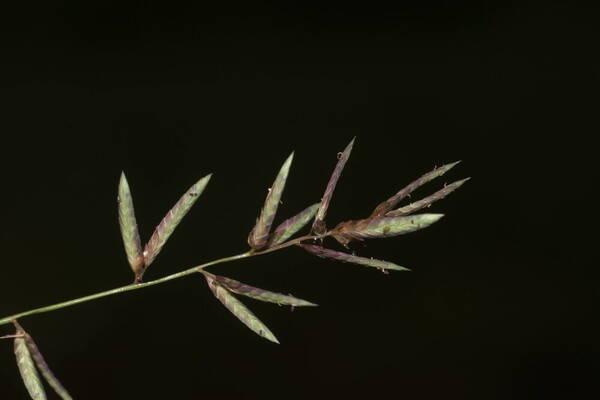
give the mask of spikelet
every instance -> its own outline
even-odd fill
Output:
[[[330,202],[337,183],[348,160],[354,144],[355,138],[353,138],[350,143],[346,146],[345,150],[339,155],[337,164],[336,165],[328,183],[324,194],[321,200],[320,206],[312,226],[311,232],[318,235],[324,234],[327,230],[325,219]]]
[[[203,192],[211,178],[212,174],[209,174],[201,179],[189,188],[165,216],[155,230],[145,247],[143,254],[146,268],[153,262],[165,244],[176,228],[200,196]]]
[[[48,383],[63,400],[72,400],[72,398],[68,392],[56,377],[51,370],[47,364],[42,354],[30,335],[25,332],[25,337],[26,344],[30,352],[37,367],[41,373]]]
[[[426,183],[444,174],[459,163],[460,161],[447,164],[435,169],[430,172],[425,174],[402,189],[393,196],[380,204],[375,208],[370,217],[377,217],[384,216],[388,212],[395,208],[399,202],[415,190]]]
[[[305,226],[307,225],[310,220],[314,217],[320,204],[319,202],[308,207],[299,213],[281,223],[272,233],[269,238],[268,247],[272,247],[284,242]]]
[[[427,227],[436,222],[443,217],[443,214],[416,214],[416,215],[393,217],[384,217],[342,222],[332,230],[332,236],[341,244],[346,245],[353,240],[359,240],[390,237],[396,236],[413,232]]]
[[[265,247],[268,241],[271,227],[279,205],[293,158],[294,154],[293,151],[286,160],[280,170],[271,188],[270,188],[259,217],[254,227],[251,231],[248,237],[248,243],[252,249],[259,250]]]
[[[377,268],[383,270],[409,271],[409,269],[387,261],[355,256],[347,253],[336,251],[315,245],[300,244],[301,247],[307,251],[322,258],[327,258],[345,262]]]
[[[279,342],[272,332],[242,303],[234,296],[222,285],[216,280],[211,277],[210,274],[205,274],[209,287],[217,299],[235,316],[250,329],[260,336],[275,343],[279,343]]]
[[[19,336],[24,342],[26,347],[38,370],[58,395],[64,400],[72,400],[72,398],[68,392],[52,372],[35,342],[29,333],[28,334],[17,321],[12,321],[17,329],[17,334],[14,336]]]
[[[46,395],[43,386],[33,361],[31,354],[24,337],[15,337],[14,342],[14,349],[16,360],[22,379],[27,390],[33,400],[46,400]],[[17,334],[24,334],[18,330],[17,330]]]
[[[231,292],[265,302],[275,303],[281,305],[289,305],[294,307],[305,306],[316,306],[318,305],[292,296],[266,290],[248,285],[238,281],[226,277],[204,273],[209,275],[221,285]]]
[[[399,216],[412,214],[414,212],[419,210],[430,206],[434,202],[442,199],[457,189],[463,184],[471,178],[465,178],[465,179],[454,182],[446,186],[433,194],[422,199],[414,202],[408,205],[395,210],[389,211],[385,216]]]
[[[144,260],[135,214],[130,188],[123,171],[120,178],[118,193],[118,203],[119,223],[126,254],[130,265],[136,277],[136,281],[140,279],[144,270]]]

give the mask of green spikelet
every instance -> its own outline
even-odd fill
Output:
[[[135,275],[137,280],[141,279],[144,269],[144,260],[135,214],[132,198],[128,182],[124,173],[122,173],[120,179],[118,194],[118,207],[120,228],[124,245],[129,263]]]
[[[301,244],[300,246],[307,251],[322,258],[327,258],[350,263],[377,268],[383,270],[409,271],[409,269],[387,261],[356,256],[346,253],[327,249],[320,246],[313,245]]]
[[[26,344],[30,352],[37,367],[41,373],[48,383],[63,400],[72,400],[72,398],[68,392],[56,377],[51,370],[47,364],[44,358],[36,344],[32,338],[27,332],[24,337]]]
[[[378,217],[383,216],[397,205],[401,200],[410,195],[413,191],[432,180],[443,175],[455,166],[461,162],[459,161],[447,164],[433,170],[425,174],[402,189],[393,196],[376,207],[370,217]]]
[[[260,336],[275,343],[279,343],[279,342],[272,332],[242,303],[237,299],[222,285],[208,274],[205,274],[206,279],[211,290],[217,299],[235,316],[250,329]]]
[[[294,155],[293,151],[286,160],[280,170],[271,188],[270,188],[260,215],[254,227],[251,231],[248,238],[248,243],[253,250],[260,250],[266,246],[273,221],[277,211],[286,182]]]
[[[391,237],[409,233],[425,228],[436,222],[443,217],[443,214],[415,214],[415,215],[392,217],[384,217],[353,221],[347,221],[339,224],[332,232],[332,236],[341,244],[346,245],[353,240],[359,240],[380,238]]]
[[[272,247],[284,242],[308,224],[315,215],[320,204],[319,202],[308,207],[299,213],[281,223],[273,232],[269,238],[268,247]]]
[[[33,361],[24,337],[16,337],[14,340],[14,350],[18,367],[23,381],[28,392],[33,400],[46,400],[46,395]],[[23,333],[18,331],[17,330],[17,334]]]
[[[467,178],[452,183],[446,186],[433,194],[422,199],[414,202],[408,205],[392,211],[386,213],[386,216],[399,216],[412,214],[414,212],[419,210],[430,206],[434,202],[442,199],[457,189],[463,184],[471,178]]]
[[[292,296],[266,290],[248,285],[243,283],[226,277],[209,274],[211,278],[217,281],[221,285],[231,292],[265,302],[275,303],[281,305],[289,305],[294,307],[305,306],[316,306],[318,305]]]
[[[186,191],[186,192],[166,215],[156,228],[152,236],[146,245],[143,254],[146,268],[153,262],[173,232],[203,192],[213,174],[209,174],[201,179]]]

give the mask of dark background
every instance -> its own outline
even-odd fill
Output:
[[[591,144],[598,131],[597,13],[570,3],[439,1],[390,6],[384,2],[204,2],[105,1],[35,2],[3,7],[1,79],[2,261],[0,312],[1,316],[130,283],[132,277],[125,258],[117,224],[116,192],[119,173],[125,169],[131,185],[142,236],[146,240],[167,210],[197,178],[214,171],[210,185],[149,270],[145,279],[153,279],[212,259],[245,251],[245,240],[277,170],[290,151],[297,150],[278,220],[287,217],[320,198],[339,151],[356,135],[356,146],[335,194],[329,216],[330,224],[363,217],[378,203],[435,165],[461,159],[464,163],[417,193],[425,196],[448,182],[471,175],[474,179],[430,210],[447,214],[439,224],[407,236],[370,242],[357,253],[384,259],[412,268],[413,272],[385,275],[370,268],[324,261],[295,248],[213,268],[217,272],[263,288],[292,293],[320,304],[320,308],[295,310],[243,300],[279,337],[282,345],[273,345],[248,330],[215,300],[202,279],[193,277],[22,320],[56,373],[76,399],[323,398],[497,399],[594,398],[600,370],[598,308],[598,265],[585,256],[598,244],[592,221],[597,214],[597,148]],[[0,353],[0,399],[26,399],[8,340]]]

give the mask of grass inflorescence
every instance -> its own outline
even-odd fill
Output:
[[[458,162],[447,164],[423,175],[374,208],[368,218],[347,220],[339,223],[332,229],[327,228],[326,217],[336,187],[354,146],[354,138],[337,157],[337,162],[320,201],[308,206],[298,213],[280,223],[273,229],[274,223],[294,157],[294,152],[285,160],[269,190],[256,222],[248,234],[249,249],[244,253],[215,260],[148,282],[143,281],[144,272],[154,261],[184,217],[201,196],[210,181],[212,174],[207,175],[199,180],[185,192],[157,226],[147,243],[143,246],[139,235],[132,193],[124,172],[120,178],[118,189],[118,219],[126,256],[133,275],[133,283],[113,289],[83,297],[19,313],[0,319],[0,325],[13,324],[16,331],[0,338],[13,339],[17,365],[26,389],[32,399],[46,399],[46,394],[39,373],[61,398],[67,400],[72,398],[50,369],[30,334],[21,326],[18,320],[30,315],[45,313],[120,293],[141,289],[190,275],[202,274],[211,292],[231,313],[256,334],[274,343],[280,343],[275,335],[237,296],[241,296],[260,301],[295,307],[313,307],[315,303],[294,296],[252,286],[229,277],[217,275],[207,271],[208,267],[244,258],[262,255],[289,247],[298,247],[313,255],[323,258],[375,268],[386,273],[390,270],[405,271],[410,269],[392,262],[356,255],[350,249],[352,242],[392,237],[410,233],[427,227],[443,218],[443,213],[414,213],[431,206],[435,202],[445,197],[463,185],[469,178],[454,182],[421,199],[399,207],[400,202],[409,196],[418,188],[452,169]],[[327,237],[336,240],[344,249],[335,249],[325,246]],[[303,236],[293,237],[312,222],[310,232]]]

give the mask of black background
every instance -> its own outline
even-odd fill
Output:
[[[120,172],[125,169],[131,185],[142,237],[146,239],[171,205],[197,178],[214,171],[210,185],[145,276],[150,280],[212,259],[245,251],[245,240],[275,174],[290,150],[297,151],[278,219],[287,217],[320,198],[337,154],[356,135],[356,146],[335,194],[329,214],[330,224],[363,217],[378,203],[433,166],[459,159],[464,163],[418,192],[423,196],[456,179],[472,175],[473,180],[430,210],[447,214],[437,225],[411,235],[370,242],[357,253],[409,266],[414,272],[385,274],[367,268],[321,260],[295,248],[213,268],[215,272],[261,287],[294,294],[320,304],[319,309],[290,309],[245,299],[245,303],[275,332],[282,344],[276,346],[250,332],[216,301],[201,278],[192,277],[23,320],[56,373],[76,399],[198,398],[347,398],[476,399],[591,398],[598,395],[598,267],[587,256],[597,245],[596,225],[598,172],[592,140],[598,133],[597,17],[589,8],[543,2],[414,2],[392,6],[384,2],[216,2],[209,5],[151,1],[123,2],[34,2],[17,7],[2,6],[1,126],[2,238],[0,309],[1,316],[129,283],[132,277],[123,252],[116,216],[116,189]],[[8,340],[0,353],[0,399],[26,399]]]

